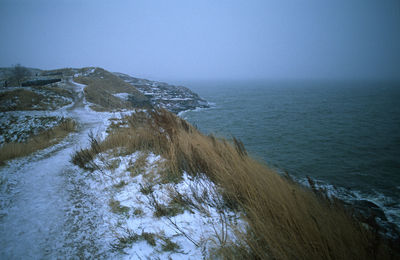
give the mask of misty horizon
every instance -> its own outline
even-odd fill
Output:
[[[0,44],[0,67],[9,67],[18,63],[27,67],[43,69],[53,69],[69,67],[101,67],[109,71],[125,73],[137,77],[163,81],[226,80],[400,80],[400,2],[395,0],[382,2],[370,1],[337,1],[330,3],[311,1],[302,4],[291,1],[253,1],[249,2],[227,1],[194,3],[184,1],[156,2],[138,1],[132,2],[114,1],[109,3],[105,1],[14,1],[6,0],[0,2],[0,32],[3,38]]]

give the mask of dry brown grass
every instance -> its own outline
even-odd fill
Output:
[[[1,104],[3,104],[0,108],[1,112],[13,110],[32,110],[36,106],[36,110],[43,110],[47,108],[40,107],[41,100],[44,99],[44,96],[33,92],[29,90],[21,89],[17,90],[0,93],[0,100]],[[10,107],[9,103],[11,100],[14,105]]]
[[[53,85],[39,86],[34,87],[34,88],[48,93],[51,95],[56,95],[65,97],[70,98],[74,98],[74,96],[72,92],[66,89],[59,87],[58,88],[56,84]]]
[[[143,107],[150,108],[150,103],[146,97],[134,87],[113,74],[100,68],[96,68],[93,74],[86,76],[81,76],[73,79],[77,82],[88,86],[85,89],[85,96],[87,100],[95,105],[92,109],[99,111],[103,111],[123,109],[141,108]],[[128,101],[124,101],[112,95],[119,93],[127,93],[131,95],[131,99]]]
[[[152,112],[149,117],[144,113],[137,113],[128,119],[130,125],[129,129],[123,128],[110,134],[102,143],[96,143],[95,148],[80,151],[91,155],[80,159],[82,164],[88,163],[96,153],[117,147],[123,147],[132,152],[137,150],[150,151],[161,155],[168,160],[170,170],[177,173],[184,171],[193,174],[204,173],[222,188],[227,207],[243,211],[248,227],[245,231],[238,229],[235,235],[235,244],[220,249],[217,256],[228,259],[391,259],[389,248],[371,232],[362,226],[338,203],[332,202],[285,178],[249,157],[242,143],[235,139],[232,144],[225,140],[203,135],[185,121],[164,110]],[[80,157],[78,152],[74,157]]]
[[[34,152],[48,147],[57,143],[67,136],[70,132],[75,131],[76,125],[75,121],[68,118],[63,120],[60,124],[51,129],[42,132],[37,135],[30,138],[24,143],[5,143],[0,149],[0,164],[4,164],[5,161],[19,157],[25,156],[30,154]]]
[[[40,94],[35,92],[28,89],[19,89],[11,91],[0,93],[0,112],[10,111],[33,110],[52,110],[71,103],[61,98],[61,96],[73,99],[73,94],[69,91],[64,89],[53,86],[42,86],[38,87],[33,88],[46,93],[46,95]]]

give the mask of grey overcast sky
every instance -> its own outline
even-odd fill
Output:
[[[99,66],[111,71],[117,71],[158,80],[215,79],[267,79],[326,78],[349,79],[400,79],[400,0],[278,0],[274,1],[260,0],[201,0],[197,1],[181,0],[138,1],[100,0],[87,1],[69,0],[0,0],[0,66],[4,67],[19,63],[25,66],[47,69],[65,67]]]

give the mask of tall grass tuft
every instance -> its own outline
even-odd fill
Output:
[[[204,135],[184,120],[165,110],[156,110],[149,113],[137,113],[128,118],[130,128],[125,128],[114,131],[102,142],[98,143],[98,147],[89,151],[95,153],[122,146],[129,152],[140,150],[149,151],[161,155],[167,159],[169,170],[179,174],[185,171],[193,175],[204,173],[221,188],[227,206],[241,210],[248,225],[246,228],[237,228],[233,238],[234,244],[220,249],[218,257],[229,259],[386,259],[394,257],[388,247],[371,232],[354,219],[340,204],[320,196],[278,174],[263,164],[250,157],[241,141],[233,138],[233,144],[224,139]]]

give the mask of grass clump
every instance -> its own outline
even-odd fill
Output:
[[[143,194],[145,195],[149,195],[153,193],[154,189],[153,191],[153,186],[150,184],[146,184],[144,185],[140,184],[141,187],[139,191]]]
[[[114,170],[120,166],[121,160],[117,158],[118,159],[109,160],[107,164],[107,168],[110,170]]]
[[[169,162],[163,161],[159,162],[158,163],[158,167],[157,165],[159,176],[160,174],[160,178],[159,182],[162,184],[173,183],[177,184],[183,180],[182,175],[181,173],[176,171],[172,168],[170,166]]]
[[[26,156],[32,153],[46,148],[56,144],[66,137],[70,133],[76,130],[76,122],[69,118],[61,119],[61,123],[51,129],[42,132],[37,135],[28,138],[25,142],[21,143],[14,142],[10,143],[6,143],[0,147],[0,164],[4,164],[5,161],[16,158]]]
[[[161,245],[161,247],[162,251],[167,252],[177,252],[181,249],[180,245],[174,242],[169,238],[165,237],[162,238],[163,242]]]
[[[147,167],[147,163],[148,153],[144,152],[146,153],[141,153],[139,157],[135,160],[134,164],[134,168],[140,171],[142,171]]]
[[[138,241],[139,239],[139,235],[134,232],[127,230],[125,235],[117,237],[117,242],[115,243],[111,243],[111,248],[112,246],[113,250],[117,250],[120,251]]]
[[[112,212],[116,214],[127,214],[129,212],[130,208],[125,206],[121,206],[119,201],[112,199],[109,201],[109,205],[110,207]]]
[[[128,184],[129,183],[123,180],[120,181],[120,182],[114,185],[115,188],[120,189]]]
[[[138,175],[144,171],[146,166],[147,166],[147,161],[148,153],[141,153],[141,154],[133,163],[133,165],[130,165],[127,170],[130,172],[130,176],[133,177],[137,176]]]
[[[137,176],[141,173],[140,169],[136,168],[137,167],[129,166],[131,167],[127,167],[129,168],[126,170],[130,172],[130,176],[132,177],[136,177]]]
[[[155,245],[156,247],[156,241],[155,237],[156,237],[154,233],[144,232],[143,231],[139,238],[140,239],[144,240],[150,245],[154,247]]]
[[[111,246],[114,250],[118,250],[120,251],[135,243],[139,241],[145,241],[150,245],[154,247],[156,246],[156,241],[157,235],[153,233],[142,231],[141,235],[130,230],[127,230],[125,235],[118,237],[117,236],[117,241],[116,243],[112,243]]]
[[[154,216],[158,218],[163,217],[173,217],[178,215],[184,213],[184,209],[181,205],[175,204],[164,205],[159,203],[155,205],[154,206],[155,210],[153,214],[154,214]]]
[[[133,212],[133,216],[140,217],[144,216],[144,211],[140,208],[135,208]]]

